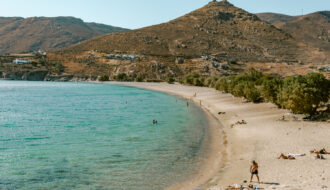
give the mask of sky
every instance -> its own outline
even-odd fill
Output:
[[[212,0],[0,0],[1,4],[0,9],[0,16],[8,17],[15,16],[25,17],[44,16],[50,17],[59,16],[73,16],[82,19],[87,22],[95,22],[132,29],[163,23],[188,13],[205,5]],[[318,11],[330,10],[330,0],[227,0],[236,6],[246,10],[252,13],[271,12],[280,13],[290,15],[297,15],[306,14]]]

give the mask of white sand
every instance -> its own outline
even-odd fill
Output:
[[[172,85],[165,83],[111,83],[125,85],[159,91],[183,97],[202,105],[202,108],[208,112],[211,126],[210,131],[211,150],[209,154],[209,158],[199,174],[192,179],[170,189],[198,189],[221,190],[229,185],[236,184],[243,184],[244,180],[250,181],[249,167],[251,160],[255,160],[260,164],[259,173],[261,181],[260,187],[267,189],[304,190],[319,190],[330,189],[330,155],[325,155],[326,160],[316,160],[309,150],[325,148],[330,152],[330,124],[323,122],[313,122],[293,121],[292,117],[289,121],[279,121],[282,115],[290,116],[289,111],[277,109],[274,105],[267,103],[258,104],[246,103],[240,98],[234,98],[229,94],[224,94],[211,88],[205,88],[184,86],[176,84]],[[299,157],[295,160],[278,160],[279,153],[306,153],[305,157]],[[245,120],[248,125],[239,125],[232,127],[230,126],[240,120]],[[226,112],[226,114],[218,115],[219,112]],[[196,92],[197,96],[193,97]]]

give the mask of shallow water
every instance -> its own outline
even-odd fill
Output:
[[[200,109],[192,104],[187,108],[185,100],[162,93],[122,86],[96,84],[7,81],[0,81],[0,189],[82,189],[147,190],[162,189],[179,181],[184,180],[186,176],[199,170],[196,165],[202,157],[199,153],[205,134],[206,119]],[[157,125],[152,124],[153,119],[159,120]]]

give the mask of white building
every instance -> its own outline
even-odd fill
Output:
[[[13,64],[23,65],[24,64],[29,64],[32,62],[28,60],[19,59],[15,59],[14,61],[13,59]]]

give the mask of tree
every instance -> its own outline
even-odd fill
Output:
[[[278,103],[283,107],[291,110],[295,113],[314,115],[317,111],[318,107],[323,103],[327,103],[329,99],[330,87],[329,79],[328,81],[322,74],[316,73],[311,73],[306,76],[295,76],[286,78],[279,94],[278,95]]]
[[[167,80],[168,83],[170,84],[174,84],[175,80],[173,77],[169,77]]]
[[[256,103],[256,102],[260,102],[261,100],[261,93],[259,91],[252,82],[248,82],[244,84],[244,90],[243,88],[244,98],[245,98],[250,101]]]
[[[261,90],[262,96],[267,100],[278,105],[277,98],[278,94],[280,90],[283,85],[283,80],[279,78],[275,77],[277,78],[274,78],[266,79],[262,81]]]
[[[102,82],[109,81],[109,76],[108,75],[104,75],[102,76],[98,79],[101,83]]]
[[[55,72],[58,74],[62,73],[64,71],[64,67],[61,62],[56,62],[55,67]]]

